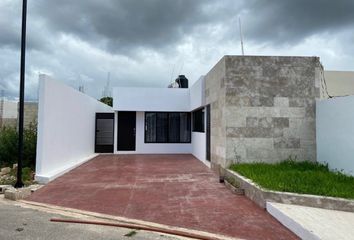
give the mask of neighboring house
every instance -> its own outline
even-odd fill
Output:
[[[73,89],[42,75],[40,76],[38,133],[36,179],[41,182],[47,182],[91,158],[97,153],[131,154],[136,153],[192,154],[207,165],[213,167],[226,166],[235,161],[246,162],[257,161],[274,162],[286,159],[290,156],[303,160],[316,161],[316,135],[315,104],[321,93],[320,88],[322,76],[322,67],[317,57],[278,57],[256,56],[224,56],[207,74],[187,89],[188,82],[180,76],[183,88],[135,88],[117,87],[113,89],[113,109]]]
[[[354,139],[354,114],[353,110],[354,106],[354,72],[344,71],[325,71],[325,75],[329,94],[333,97],[331,98],[323,100],[317,102],[316,114],[317,120],[316,124],[317,140],[317,145],[318,151],[317,155],[318,161],[325,163],[331,168],[353,176],[354,176],[354,149],[353,145]]]
[[[354,72],[352,71],[325,71],[324,73],[328,89],[328,91],[329,95],[333,96],[337,96],[354,95]]]
[[[18,123],[18,102],[16,101],[10,101],[3,99],[1,100],[0,101],[0,128],[3,127],[17,127]],[[32,125],[36,126],[37,122],[38,108],[38,102],[25,102],[24,105],[24,127],[27,128],[32,124]]]
[[[0,102],[0,128],[5,127],[10,127],[8,126],[15,127],[17,123],[17,102],[15,101],[10,101],[3,99],[1,99]]]
[[[31,125],[34,126],[38,125],[37,124],[38,112],[38,102],[24,102],[24,127],[27,128]]]

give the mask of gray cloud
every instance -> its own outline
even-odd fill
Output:
[[[195,0],[191,1],[181,0],[152,0],[148,1],[134,0],[127,0],[117,1],[113,0],[99,1],[92,0],[84,1],[53,1],[43,0],[36,2],[32,8],[35,13],[45,19],[47,26],[52,29],[61,33],[73,35],[90,42],[98,45],[105,45],[109,50],[114,52],[121,51],[125,52],[128,50],[138,48],[148,48],[156,50],[163,48],[172,46],[191,34],[195,31],[198,26],[215,23],[226,17],[222,12],[226,10],[225,5],[211,0]],[[231,1],[224,1],[224,3],[231,3]]]
[[[333,69],[353,69],[354,55],[354,47],[352,43],[354,36],[354,2],[350,0],[331,1],[327,0],[239,0],[100,0],[35,0],[29,2],[27,36],[27,68],[26,93],[28,99],[37,98],[37,76],[39,72],[48,73],[74,87],[84,84],[88,94],[98,98],[105,84],[107,72],[111,72],[112,85],[139,86],[166,86],[173,76],[183,72],[192,82],[205,73],[225,54],[240,54],[238,26],[237,20],[240,15],[242,19],[247,54],[288,55],[319,55],[327,67]],[[21,0],[1,0],[0,8],[0,88],[5,88],[8,96],[13,98],[18,95],[20,34],[21,28]]]
[[[298,0],[294,1],[290,0],[249,0],[244,10],[246,12],[245,17],[246,23],[245,34],[251,39],[255,41],[265,41],[273,44],[286,43],[291,43],[299,41],[311,35],[323,32],[328,32],[335,33],[344,29],[350,29],[354,33],[354,1],[350,0],[340,0],[336,1],[330,0]]]

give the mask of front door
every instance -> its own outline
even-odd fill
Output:
[[[114,135],[114,113],[96,113],[96,124],[95,145],[95,152],[98,153],[113,153]]]
[[[118,113],[118,139],[117,150],[120,151],[135,151],[136,135],[136,112],[120,111]]]

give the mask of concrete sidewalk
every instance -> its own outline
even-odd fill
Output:
[[[267,211],[279,221],[290,229],[303,239],[316,240],[320,239],[325,240],[354,240],[354,213],[316,208],[287,204],[273,203],[267,202]]]

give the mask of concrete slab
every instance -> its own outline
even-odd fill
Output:
[[[354,239],[354,213],[341,211],[331,210],[286,204],[267,202],[267,211],[279,221],[303,239],[312,239],[319,240],[317,239],[328,240],[338,239],[345,240],[350,240]]]
[[[173,226],[246,239],[298,239],[295,235],[283,226],[264,210],[245,197],[235,195],[218,182],[218,179],[209,168],[191,155],[101,155],[58,178],[32,194],[27,200],[64,207],[135,219]]]
[[[21,188],[17,189],[13,188],[8,188],[10,189],[6,189],[4,195],[6,199],[12,200],[14,201],[26,198],[31,195],[31,189],[27,188]]]

